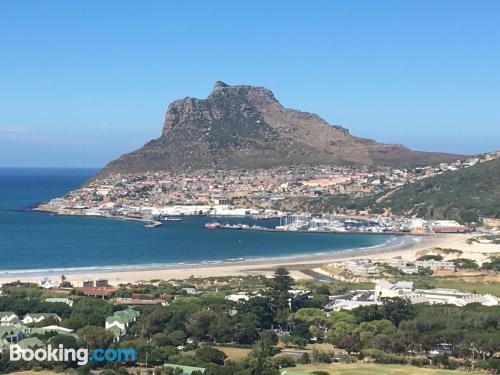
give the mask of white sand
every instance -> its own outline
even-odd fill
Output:
[[[270,275],[277,266],[286,266],[290,268],[292,276],[297,279],[310,277],[299,271],[303,269],[312,269],[317,271],[321,264],[356,258],[366,258],[374,260],[389,259],[396,256],[400,256],[408,260],[414,260],[418,251],[435,247],[450,248],[464,251],[462,257],[476,260],[480,262],[486,260],[489,254],[500,252],[500,245],[488,244],[467,244],[465,240],[474,236],[461,234],[445,234],[422,237],[407,236],[400,238],[396,244],[390,244],[376,248],[295,258],[287,258],[206,265],[184,265],[153,268],[149,267],[128,269],[94,269],[90,271],[83,271],[37,272],[9,274],[5,272],[0,275],[0,283],[10,282],[19,280],[26,281],[39,282],[44,276],[54,280],[64,273],[69,281],[78,287],[83,280],[100,278],[108,279],[110,284],[131,283],[140,281],[159,280],[184,279],[192,277],[230,276],[257,274]]]

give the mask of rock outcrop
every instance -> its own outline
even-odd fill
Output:
[[[317,115],[283,107],[276,99],[271,91],[265,88],[245,85],[231,86],[218,81],[207,99],[187,98],[175,101],[168,106],[161,136],[145,144],[142,148],[122,156],[105,167],[100,174],[107,174],[115,172],[128,173],[144,172],[150,170],[195,170],[212,168],[247,169],[294,165],[351,165],[356,164],[386,166],[420,166],[455,160],[460,156],[450,154],[413,151],[401,145],[378,143],[372,140],[352,136],[346,128],[329,124]]]

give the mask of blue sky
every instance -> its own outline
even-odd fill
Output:
[[[246,1],[133,2],[129,1],[38,1],[0,1],[0,166],[100,166],[160,134],[165,109],[170,101],[187,96],[206,97],[217,79],[232,84],[262,85],[271,89],[283,105],[316,113],[332,123],[347,127],[353,134],[391,143],[402,143],[414,149],[463,153],[478,153],[500,148],[500,2],[496,1]]]

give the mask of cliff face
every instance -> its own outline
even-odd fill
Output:
[[[277,101],[271,91],[265,88],[242,85],[233,87],[218,81],[207,99],[186,98],[172,102],[168,107],[161,136],[145,145],[140,149],[124,155],[106,166],[100,174],[107,174],[115,172],[130,173],[152,170],[194,170],[212,168],[264,168],[289,165],[352,164],[402,166],[416,166],[456,160],[460,156],[440,153],[415,152],[401,145],[384,144],[350,135],[347,129],[329,124],[317,115],[286,108]]]

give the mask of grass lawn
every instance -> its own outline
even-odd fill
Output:
[[[300,365],[294,368],[284,369],[282,370],[282,374],[286,375],[287,373],[294,374],[294,372],[307,374],[313,371],[327,371],[332,375],[444,375],[465,374],[465,372],[456,370],[434,369],[420,368],[412,366],[398,365],[389,365],[369,364],[358,363],[354,364],[329,364],[307,365]]]
[[[478,281],[474,282],[465,282],[462,280],[445,279],[433,278],[431,282],[437,287],[442,288],[450,288],[459,290],[465,292],[476,292],[480,294],[491,294],[495,296],[500,297],[500,283],[496,282],[482,282]]]
[[[251,349],[241,348],[225,347],[217,346],[216,349],[221,351],[225,353],[230,360],[236,361],[246,357],[249,353],[250,353]]]

